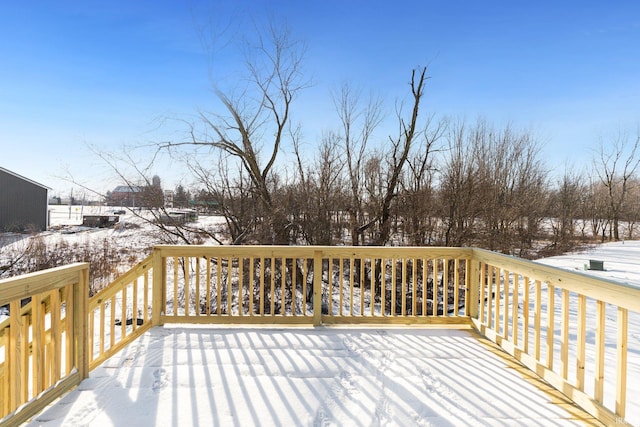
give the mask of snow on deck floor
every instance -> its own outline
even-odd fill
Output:
[[[374,425],[421,426],[556,426],[585,425],[585,415],[557,393],[548,394],[543,383],[525,379],[521,369],[472,331],[459,329],[395,328],[205,328],[180,326],[153,328],[98,368],[76,389],[35,417],[29,425],[58,426],[168,426],[213,425],[230,426],[267,425],[290,426],[370,426]]]

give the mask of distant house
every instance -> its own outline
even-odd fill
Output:
[[[9,231],[20,232],[31,229],[40,230],[46,230],[48,222],[47,220],[48,214],[48,187],[3,168],[0,166],[0,232],[5,232]]]
[[[143,192],[141,187],[137,186],[133,186],[121,185],[123,186],[118,186],[110,193],[109,197],[108,204],[114,206],[124,206],[129,207],[140,206],[142,199]]]

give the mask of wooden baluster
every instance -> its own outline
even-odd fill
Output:
[[[528,276],[523,276],[523,286],[524,301],[522,302],[523,322],[523,337],[524,343],[523,348],[525,353],[529,354],[529,344],[530,322],[529,318],[530,316],[529,312],[530,298],[530,280]]]
[[[601,404],[603,402],[605,355],[605,330],[606,310],[606,306],[604,302],[600,300],[597,300],[596,305],[596,323],[595,358],[594,399]]]
[[[259,301],[259,313],[262,317],[264,314],[265,288],[265,258],[261,256],[260,261],[260,278]]]
[[[578,297],[577,327],[576,336],[577,340],[576,347],[577,345],[576,358],[576,388],[581,391],[584,391],[585,381],[586,346],[586,296],[580,294]]]
[[[238,266],[238,303],[237,301],[238,309],[238,314],[241,318],[244,314],[244,298],[243,294],[244,282],[244,258],[239,256],[237,260]]]
[[[458,317],[459,307],[459,280],[460,282],[459,271],[460,267],[458,258],[456,258],[454,262],[454,290],[453,288],[454,296],[454,308],[453,315]]]
[[[562,291],[562,304],[561,308],[562,316],[561,345],[561,361],[562,365],[561,372],[562,377],[566,380],[568,377],[568,367],[569,341],[569,311],[570,295],[568,290],[564,289]]]
[[[195,316],[199,316],[201,313],[200,305],[201,297],[201,262],[199,256],[195,258],[195,287],[194,302]]]
[[[554,352],[554,335],[555,327],[554,323],[555,303],[555,287],[549,283],[547,290],[547,328],[546,332],[547,344],[547,351],[546,366],[551,370],[553,370],[554,360],[553,354]]]
[[[438,259],[434,258],[432,261],[433,265],[433,282],[432,305],[432,312],[431,314],[433,317],[437,316],[438,302],[438,290],[439,284]]]
[[[536,361],[540,362],[541,354],[541,307],[542,305],[541,300],[542,288],[540,280],[535,280],[535,296],[534,319],[534,356]]]
[[[503,297],[504,305],[503,328],[503,337],[508,340],[509,338],[509,294],[511,287],[510,274],[510,270],[503,270],[504,290],[504,299]]]
[[[615,409],[616,415],[623,419],[625,418],[627,381],[627,369],[628,325],[628,310],[620,307],[619,306],[617,316],[617,344],[616,349],[617,353],[616,374],[616,398]]]
[[[339,261],[340,265],[339,266],[339,305],[338,312],[341,317],[343,314],[343,303],[344,281],[344,267],[345,259],[340,257]]]

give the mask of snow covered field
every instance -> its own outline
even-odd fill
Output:
[[[545,264],[579,272],[628,284],[640,288],[640,241],[624,241],[603,244],[586,251],[543,259],[538,261]],[[585,270],[585,266],[588,266],[590,260],[599,260],[604,262],[604,271],[589,270]]]

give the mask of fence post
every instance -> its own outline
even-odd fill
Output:
[[[467,312],[470,318],[478,318],[479,314],[479,288],[480,278],[479,261],[472,255],[471,262],[471,268],[467,285],[468,287],[468,295],[466,303],[468,304],[468,310]],[[474,253],[472,250],[472,254]]]
[[[155,247],[153,250],[153,255],[152,266],[153,270],[152,285],[152,325],[157,326],[161,325],[161,315],[164,308],[163,300],[164,300],[163,296],[165,291],[165,268],[161,252],[159,248]]]
[[[322,307],[322,272],[323,266],[322,251],[316,250],[314,253],[314,267],[313,290],[313,325],[317,326],[321,325]]]

